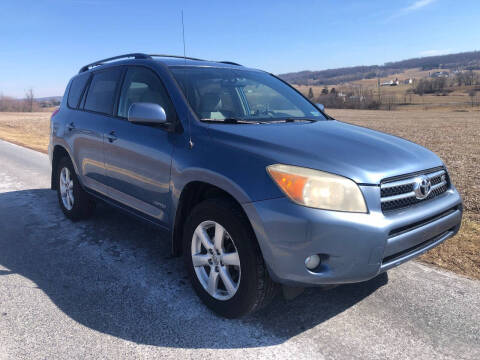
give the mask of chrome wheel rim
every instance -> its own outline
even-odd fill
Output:
[[[73,207],[74,203],[73,182],[70,171],[67,167],[63,167],[61,171],[60,176],[60,193],[63,205],[66,209],[70,211]]]
[[[241,276],[240,260],[238,252],[234,242],[224,227],[215,221],[204,221],[197,226],[192,237],[191,250],[192,261],[196,276],[202,286],[210,295],[216,299],[225,301],[233,297],[237,291],[240,284]]]

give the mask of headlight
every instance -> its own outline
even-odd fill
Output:
[[[304,206],[322,209],[351,212],[366,213],[367,209],[363,196],[357,184],[348,178],[316,170],[294,166],[278,164],[267,166],[267,171],[275,182],[286,195],[294,202]]]

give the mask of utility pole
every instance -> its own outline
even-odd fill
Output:
[[[381,78],[377,77],[377,81],[378,97],[378,101],[381,106],[381,90],[380,79]]]

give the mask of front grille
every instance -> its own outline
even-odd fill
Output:
[[[444,168],[436,168],[420,172],[383,180],[380,185],[381,195],[381,208],[384,212],[403,208],[422,202],[430,200],[447,191],[449,184],[448,174],[446,172]],[[414,187],[416,180],[421,175],[428,177],[431,183],[431,190],[429,195],[423,199],[418,199],[415,194]]]

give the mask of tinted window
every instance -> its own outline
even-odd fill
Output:
[[[128,115],[128,110],[133,103],[153,103],[158,104],[163,107],[166,113],[168,121],[172,121],[175,117],[175,113],[171,102],[164,87],[159,79],[154,72],[146,68],[140,67],[132,67],[127,70],[124,82],[122,87],[118,110],[118,116],[126,118]]]
[[[115,97],[115,92],[121,73],[121,69],[112,69],[98,72],[94,74],[88,92],[84,109],[106,114],[112,114]]]
[[[85,73],[75,77],[72,81],[69,92],[68,97],[68,106],[72,108],[77,108],[80,98],[90,75],[89,73]]]

